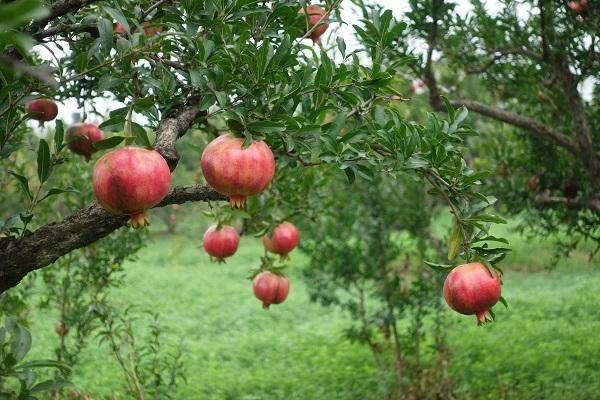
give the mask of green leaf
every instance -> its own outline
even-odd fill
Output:
[[[147,148],[153,147],[149,139],[146,131],[143,126],[132,121],[131,125],[133,133],[136,137],[136,143]]]
[[[30,200],[30,201],[33,200],[33,196],[30,190],[27,178],[13,171],[8,170],[10,171],[7,172],[12,175],[18,180],[19,184],[23,190]]]
[[[94,148],[95,148],[99,150],[109,149],[115,147],[121,143],[126,138],[123,136],[113,136],[106,139],[96,142],[93,144]]]
[[[124,114],[119,110],[114,110],[120,112],[110,113],[116,115],[108,119],[102,122],[98,127],[104,131],[114,131],[118,132],[123,130],[123,127],[125,123],[126,118],[126,114]]]
[[[453,260],[457,255],[459,249],[462,243],[462,239],[461,226],[459,222],[455,218],[454,228],[453,232],[449,239],[448,244],[448,260]]]
[[[49,15],[49,10],[43,7],[39,0],[17,0],[19,1],[7,2],[3,2],[0,8],[0,32],[4,32],[10,29],[27,23],[32,20],[39,19]]]
[[[79,193],[80,191],[76,189],[72,188],[63,188],[65,189],[57,188],[52,188],[38,201],[40,202],[47,198],[52,196],[55,195],[63,193]]]
[[[504,218],[491,214],[479,214],[481,215],[472,216],[468,218],[462,219],[465,221],[471,222],[475,221],[492,222],[490,223],[506,224],[507,222]]]
[[[352,167],[347,167],[349,168],[345,168],[344,171],[346,174],[348,181],[351,184],[355,182],[356,176],[354,171]]]
[[[127,20],[120,10],[114,9],[105,5],[100,6],[103,8],[106,13],[107,13],[113,18],[120,24],[121,24],[128,33],[130,32],[130,26]]]
[[[11,352],[14,357],[18,361],[22,360],[29,351],[31,347],[31,335],[28,330],[21,326],[15,323],[15,328],[12,333],[11,342]]]
[[[40,139],[37,155],[37,166],[38,176],[40,183],[44,183],[48,178],[50,174],[51,164],[50,155],[50,151],[48,143],[44,139]]]
[[[509,241],[507,239],[493,236],[489,235],[491,236],[487,236],[480,238],[476,239],[472,241],[473,243],[485,241],[492,241],[501,242],[507,244],[509,244]]]
[[[72,370],[70,366],[62,362],[54,360],[32,360],[34,361],[25,362],[18,365],[19,370],[20,369],[45,368],[55,368],[59,369],[64,372],[71,372]]]
[[[40,392],[45,392],[47,391],[59,389],[73,385],[71,382],[65,379],[58,379],[56,380],[48,380],[40,383],[31,388],[30,393],[32,394]]]
[[[58,119],[57,119],[55,123],[54,141],[54,145],[55,153],[59,153],[62,149],[63,148],[64,132],[64,126],[62,120]]]
[[[424,263],[431,268],[439,272],[445,273],[449,273],[454,267],[453,265],[443,264],[436,263],[428,261],[425,260]]]
[[[508,303],[504,297],[502,295],[499,299],[499,300],[505,307],[506,308],[508,309],[509,307]]]
[[[254,121],[247,124],[246,128],[250,131],[256,133],[262,134],[266,134],[278,132],[282,132],[286,130],[285,124],[283,122],[271,121]]]

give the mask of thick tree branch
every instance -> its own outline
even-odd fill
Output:
[[[113,215],[104,210],[100,205],[95,202],[70,215],[60,222],[44,225],[29,235],[22,237],[0,237],[0,293],[18,284],[28,273],[49,265],[62,256],[74,250],[88,245],[108,235],[125,224],[129,216]],[[172,169],[176,167],[179,156],[175,148],[175,142],[188,131],[194,121],[201,113],[197,107],[198,99],[194,98],[178,110],[162,120],[157,129],[155,144],[156,150],[164,156]],[[207,186],[193,185],[173,189],[157,207],[194,201],[224,200],[226,198]]]
[[[587,199],[571,199],[563,197],[559,197],[546,195],[540,195],[535,197],[534,202],[541,205],[564,205],[570,208],[584,209],[588,209],[596,212],[600,212],[600,197],[591,198]]]
[[[76,249],[87,246],[117,230],[126,224],[128,216],[110,214],[97,203],[93,203],[75,212],[60,222],[44,225],[29,235],[21,238],[9,237],[0,238],[0,293],[18,284],[28,273],[49,265],[62,256]],[[208,186],[192,185],[173,188],[170,192],[157,207],[194,201],[204,201],[221,200],[226,199]]]
[[[570,151],[575,155],[579,157],[579,150],[576,142],[571,138],[563,134],[557,130],[547,125],[541,123],[531,118],[525,117],[513,112],[508,111],[498,108],[489,106],[473,100],[464,99],[450,101],[453,107],[457,107],[464,106],[470,110],[478,113],[509,124],[518,127],[525,129],[544,139],[548,139]],[[441,107],[437,110],[443,110]]]
[[[45,27],[51,21],[67,14],[75,12],[87,5],[89,5],[97,0],[56,0],[52,5],[50,9],[50,14],[46,17],[33,23],[28,30],[29,33],[33,35],[34,34]]]

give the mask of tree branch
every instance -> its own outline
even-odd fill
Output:
[[[47,24],[53,20],[65,15],[69,13],[75,12],[87,5],[92,3],[97,0],[56,0],[52,5],[50,9],[50,14],[46,17],[42,19],[37,21],[31,25],[28,31],[32,35],[44,28]]]
[[[515,126],[525,129],[533,133],[542,138],[551,140],[558,145],[563,147],[578,157],[580,153],[576,142],[571,138],[563,134],[559,131],[547,125],[541,123],[531,118],[522,116],[516,113],[508,111],[498,108],[489,106],[474,100],[466,99],[460,99],[451,101],[452,106],[456,108],[463,106],[475,112],[509,124]],[[443,108],[438,108],[438,110],[443,111]]]
[[[564,205],[570,208],[589,209],[596,212],[600,212],[600,197],[591,198],[587,199],[571,199],[563,197],[559,197],[546,195],[539,195],[534,198],[534,203],[542,205]]]
[[[125,225],[129,216],[110,214],[95,202],[70,215],[60,222],[44,225],[29,235],[22,237],[0,237],[0,294],[18,284],[28,273],[47,266],[60,257],[74,250],[88,245],[106,236]],[[188,131],[194,121],[201,113],[197,108],[198,98],[193,98],[188,103],[172,114],[161,121],[157,129],[155,147],[158,152],[163,155],[173,171],[180,157],[175,148],[175,142]],[[192,185],[183,187],[173,188],[157,207],[173,204],[180,204],[191,201],[225,200],[225,197],[206,186]]]

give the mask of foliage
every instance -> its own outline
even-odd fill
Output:
[[[150,312],[146,313],[149,318],[149,334],[141,340],[136,335],[134,324],[140,317],[135,315],[135,311],[131,306],[121,312],[110,305],[106,305],[98,311],[103,328],[99,331],[100,343],[109,342],[111,350],[118,362],[124,375],[128,393],[135,399],[175,399],[178,385],[186,380],[181,358],[183,354],[181,348],[166,352],[162,349],[161,330],[158,314]]]
[[[558,243],[555,253],[562,257],[586,241],[593,241],[600,248],[598,201],[600,166],[598,159],[600,138],[598,120],[598,87],[596,78],[600,71],[596,35],[600,21],[597,4],[590,4],[580,16],[563,1],[506,1],[493,8],[489,3],[473,0],[467,13],[458,11],[459,5],[456,1],[435,0],[427,2],[412,0],[408,11],[399,19],[407,24],[406,34],[398,50],[398,57],[415,56],[410,72],[400,72],[408,79],[423,79],[428,88],[424,95],[436,109],[434,94],[438,92],[460,102],[466,100],[483,106],[475,110],[485,117],[474,120],[477,130],[483,134],[483,140],[471,141],[468,151],[477,167],[497,172],[487,178],[497,197],[503,199],[503,210],[514,215],[521,214],[525,216],[522,229],[534,235],[566,238]],[[356,1],[366,13],[373,4]],[[576,195],[567,193],[567,185],[577,185]],[[531,179],[540,180],[534,189],[528,185]],[[512,112],[508,117],[500,112]]]
[[[32,340],[30,332],[23,326],[10,317],[4,317],[4,324],[0,329],[0,399],[21,399],[34,400],[39,398],[38,396],[45,392],[70,386],[70,382],[61,376],[70,371],[69,365],[52,360],[41,360],[25,361],[24,359],[30,351]],[[37,370],[45,368],[56,369],[59,373],[59,377],[39,382]]]
[[[451,393],[451,384],[445,377],[449,354],[442,325],[440,296],[441,284],[438,274],[422,267],[424,258],[435,256],[435,246],[440,250],[440,244],[430,231],[430,224],[436,208],[433,204],[427,204],[426,194],[421,184],[410,180],[396,180],[376,178],[372,182],[356,184],[358,190],[346,194],[344,203],[314,221],[310,237],[303,239],[302,248],[310,258],[309,266],[303,271],[308,280],[311,298],[325,305],[335,305],[348,313],[353,322],[345,331],[348,339],[370,346],[376,365],[381,370],[387,398],[417,398],[444,397]],[[344,189],[333,184],[326,189],[339,192]]]

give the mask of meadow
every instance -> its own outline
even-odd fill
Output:
[[[125,283],[113,291],[112,300],[124,307],[131,304],[160,313],[165,344],[182,345],[188,382],[175,397],[182,399],[382,399],[379,377],[368,348],[348,342],[342,334],[349,318],[337,309],[324,307],[310,302],[299,272],[306,258],[298,252],[293,254],[290,271],[292,287],[288,301],[265,312],[253,295],[247,272],[256,265],[262,249],[258,239],[244,237],[237,255],[225,264],[212,264],[200,248],[200,235],[177,233],[169,235],[155,233],[134,261],[127,262]],[[600,399],[600,308],[600,260],[589,261],[585,252],[577,252],[552,267],[552,242],[528,239],[511,232],[507,231],[515,252],[506,260],[503,293],[510,305],[508,310],[496,306],[497,322],[481,327],[476,326],[474,317],[464,317],[448,311],[447,323],[452,359],[450,370],[457,399]],[[97,398],[124,398],[121,371],[104,344],[98,347],[96,338],[91,338],[77,365],[73,380],[78,389]],[[53,330],[54,314],[47,311],[33,311],[34,348],[32,357],[51,357],[57,338]]]

